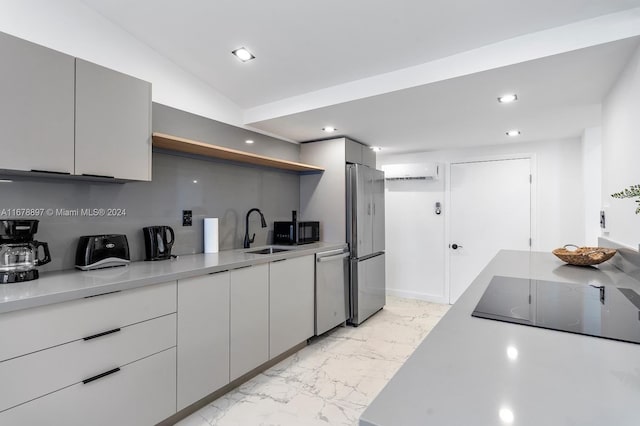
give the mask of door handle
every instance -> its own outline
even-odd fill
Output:
[[[455,243],[451,244],[450,243],[449,247],[454,250],[457,250],[458,248],[462,248],[464,247]]]
[[[345,252],[345,249],[335,249],[337,250],[333,250],[324,252],[320,252],[316,254],[316,257],[323,257],[337,254],[341,254]]]
[[[317,260],[318,263],[335,260],[342,259],[346,258],[350,256],[350,252],[347,252],[342,254],[330,256],[320,257]]]

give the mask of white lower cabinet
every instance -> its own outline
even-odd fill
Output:
[[[0,425],[58,424],[63,425],[153,425],[176,412],[176,281],[146,287],[0,314],[0,334],[3,338],[0,355]]]
[[[16,357],[80,339],[114,329],[176,312],[176,281],[165,283],[65,302],[0,314],[0,335],[2,339],[0,346],[0,361]]]
[[[230,380],[234,380],[269,360],[269,264],[261,264],[230,271]]]
[[[178,321],[177,406],[177,410],[182,409],[229,383],[230,379],[229,372],[230,292],[230,273],[226,271],[178,281]]]
[[[82,339],[76,341],[8,360],[0,363],[0,405],[1,411],[80,382],[86,379],[167,349],[176,346],[176,313],[113,330],[104,335],[86,340]]]
[[[120,370],[86,383],[81,382],[0,413],[0,425],[29,426],[40,424],[50,424],[70,426],[114,426],[140,426],[153,425],[175,413],[176,409],[176,351],[175,347],[121,367]]]
[[[277,356],[314,335],[314,255],[290,259],[270,263],[269,323],[270,349],[270,359]]]
[[[0,425],[18,426],[39,424],[144,426],[158,423],[311,337],[314,330],[314,254],[195,277],[172,282],[0,315],[0,333],[4,340],[0,350]]]

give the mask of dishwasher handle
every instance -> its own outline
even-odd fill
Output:
[[[346,258],[350,256],[350,252],[345,252],[340,254],[331,256],[318,257],[317,260],[318,263],[329,261],[337,260]]]

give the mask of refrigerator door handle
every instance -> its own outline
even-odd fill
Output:
[[[357,259],[351,258],[349,262],[349,283],[348,287],[349,295],[349,320],[352,322],[356,315],[357,303]]]
[[[367,260],[384,254],[386,252],[382,251],[380,252],[373,253],[365,256],[360,257],[356,259],[358,262]]]

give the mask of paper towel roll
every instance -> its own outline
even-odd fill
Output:
[[[218,218],[204,218],[204,253],[218,253]]]

